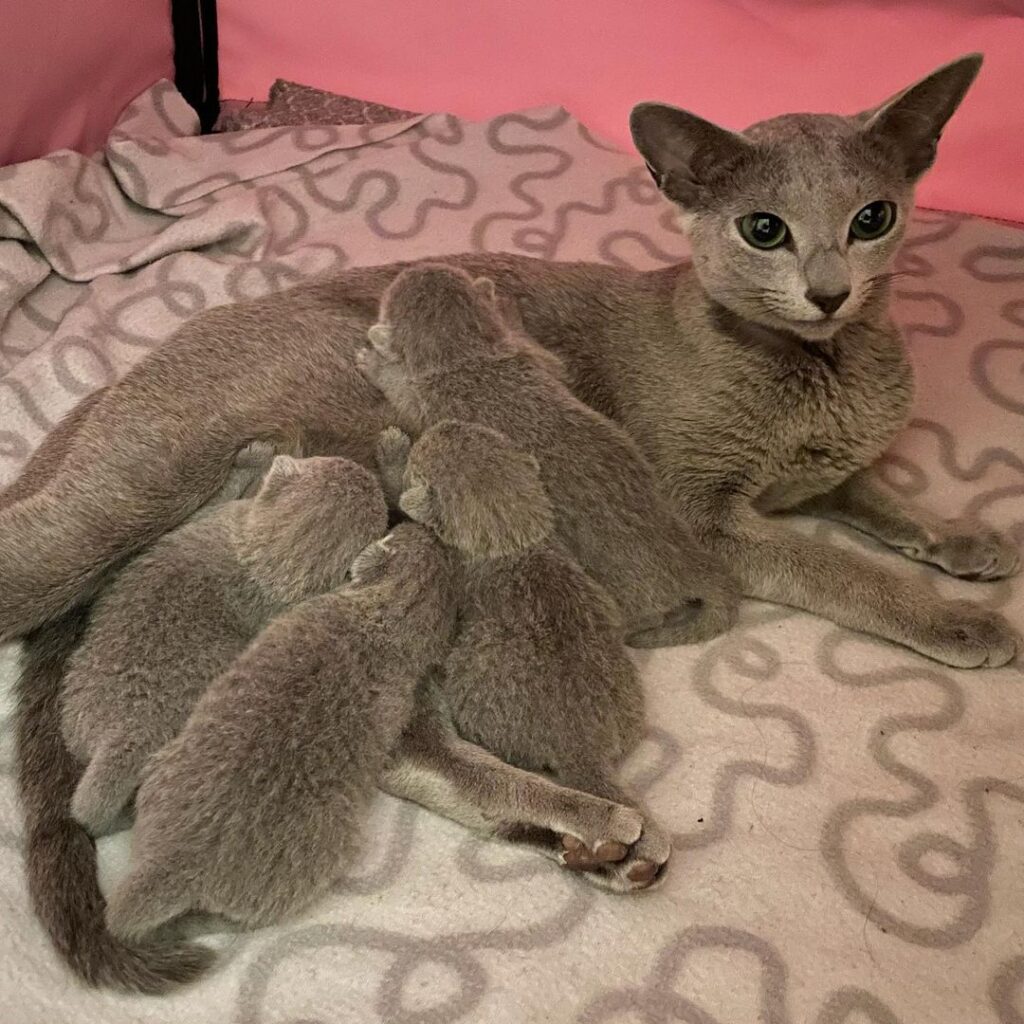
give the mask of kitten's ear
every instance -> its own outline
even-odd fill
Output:
[[[393,345],[393,330],[391,326],[381,323],[376,323],[369,328],[367,334],[368,339],[374,349],[387,361],[394,361],[396,357]]]
[[[351,565],[349,574],[352,584],[362,584],[369,583],[382,575],[387,566],[389,555],[389,543],[393,537],[390,533],[382,538],[370,543],[356,556]]]
[[[630,117],[630,127],[634,143],[659,188],[668,198],[686,208],[692,207],[698,200],[704,172],[731,162],[746,153],[753,146],[747,139],[677,107],[656,103],[642,103],[633,108]]]
[[[498,298],[495,285],[491,279],[485,277],[481,277],[473,280],[473,288],[477,295],[493,306],[498,306]]]
[[[256,496],[257,500],[264,499],[271,499],[300,475],[301,469],[300,460],[288,455],[282,455],[275,456],[264,478],[261,486]]]
[[[425,485],[418,485],[404,491],[399,498],[399,507],[409,518],[426,526],[435,526],[437,522],[438,512],[436,493],[432,487]]]
[[[858,116],[865,122],[865,132],[895,144],[904,162],[901,170],[909,181],[915,181],[930,167],[935,157],[937,144],[945,125],[960,104],[979,71],[984,57],[975,53],[960,58],[938,69],[888,100],[880,106]]]

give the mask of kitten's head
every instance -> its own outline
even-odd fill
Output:
[[[374,474],[348,459],[321,457],[298,459],[280,454],[274,459],[258,493],[246,506],[236,538],[237,551],[255,578],[285,604],[341,586],[358,552],[387,531],[387,509],[382,489]]]
[[[682,222],[691,240],[695,269],[710,298],[742,318],[812,340],[824,340],[863,313],[866,302],[881,291],[912,210],[914,185],[934,160],[938,138],[981,67],[981,55],[970,55],[948,64],[876,108],[853,116],[792,114],[757,123],[741,133],[730,132],[679,108],[653,103],[639,104],[630,115],[633,138],[661,191],[683,210]]]
[[[534,457],[516,449],[505,435],[484,426],[454,421],[441,421],[426,431],[413,445],[406,468],[400,507],[410,518],[433,528],[442,541],[474,557],[493,558],[520,552],[546,541],[554,529],[554,513],[541,479],[539,463]]]
[[[379,322],[369,329],[369,342],[386,361],[404,363],[412,373],[429,372],[478,352],[495,350],[501,347],[506,331],[500,313],[493,282],[486,278],[474,279],[460,269],[441,264],[420,264],[399,274],[382,297]]]

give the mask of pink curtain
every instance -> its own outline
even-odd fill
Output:
[[[310,0],[282,5],[278,0],[219,0],[222,95],[233,98],[264,97],[269,83],[279,76],[412,109],[450,111],[466,116],[484,116],[519,107],[559,102],[604,136],[627,146],[626,122],[630,105],[645,98],[674,102],[737,129],[765,116],[796,110],[851,112],[869,106],[950,58],[981,49],[988,59],[978,82],[943,139],[940,162],[919,191],[922,205],[1024,221],[1024,3],[1019,0],[684,0],[557,0]]]
[[[0,165],[31,159],[59,148],[71,148],[88,153],[101,147],[120,110],[143,89],[163,77],[173,78],[169,0],[3,0],[0,16],[0,36],[3,46],[0,77]]]

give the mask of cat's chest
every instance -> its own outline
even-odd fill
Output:
[[[776,402],[767,408],[763,423],[764,434],[751,477],[756,504],[765,511],[789,507],[838,484],[849,475],[877,459],[906,421],[913,387],[908,366],[900,359],[873,357],[873,352],[847,354],[842,360],[813,367],[800,379],[779,382]]]
[[[689,360],[684,377],[649,379],[627,410],[628,426],[666,478],[673,479],[687,491],[723,487],[767,508],[783,507],[826,490],[878,457],[905,422],[912,392],[911,374],[898,345],[877,343],[842,354],[841,358],[823,356],[800,362],[778,360],[759,354],[745,359]]]

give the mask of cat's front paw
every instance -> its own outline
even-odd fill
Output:
[[[924,551],[923,560],[935,565],[951,575],[961,578],[982,581],[998,580],[1013,575],[1019,571],[1021,563],[1019,551],[1013,543],[998,533],[972,520],[958,519],[947,522],[948,532]]]
[[[1002,615],[968,601],[956,600],[941,603],[933,615],[918,650],[925,655],[950,666],[962,668],[1000,667],[1012,661],[1020,649],[1021,638]]]

